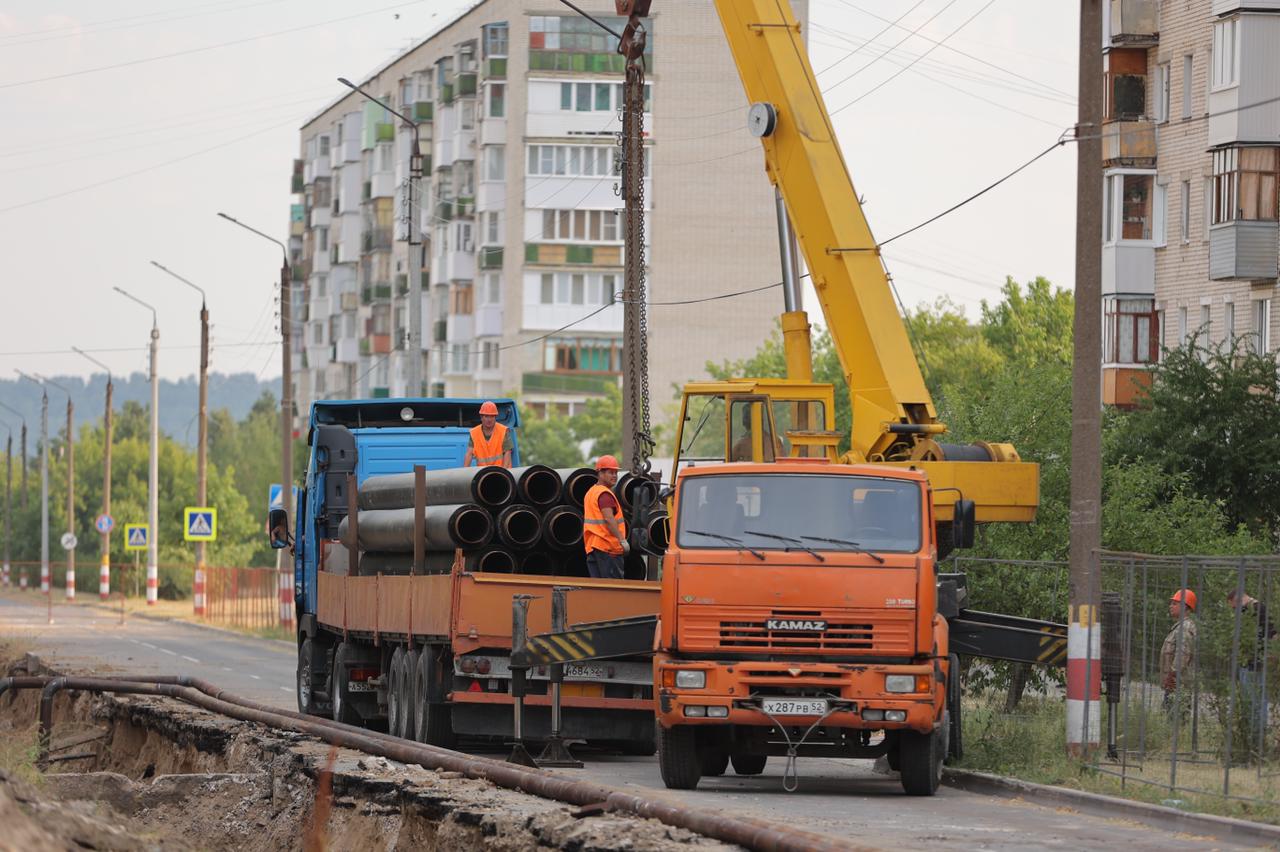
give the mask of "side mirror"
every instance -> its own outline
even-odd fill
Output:
[[[271,509],[269,513],[268,526],[271,549],[283,549],[289,546],[288,517],[285,509]]]
[[[958,549],[972,548],[974,544],[976,525],[976,506],[974,501],[962,499],[954,503],[952,526],[953,540],[953,548]]]

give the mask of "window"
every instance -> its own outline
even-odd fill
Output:
[[[1212,57],[1212,89],[1219,89],[1237,85],[1238,78],[1239,19],[1231,19],[1214,23]]]
[[[542,239],[547,240],[565,241],[620,242],[619,216],[617,210],[542,210]]]
[[[324,157],[329,156],[330,152],[330,137],[327,135],[321,135],[319,138],[319,156]]]
[[[1219,224],[1235,220],[1258,221],[1276,221],[1278,178],[1280,174],[1280,148],[1252,147],[1221,149],[1213,152],[1214,176],[1214,195],[1213,224]]]
[[[483,344],[482,351],[482,369],[497,369],[499,366],[499,360],[500,348],[497,342],[488,341]]]
[[[1252,315],[1249,342],[1249,350],[1257,354],[1261,354],[1270,351],[1269,332],[1270,299],[1258,299],[1251,302]]]
[[[475,103],[473,99],[458,100],[457,103],[459,119],[461,129],[474,129],[476,116],[475,111]]]
[[[1182,103],[1182,119],[1191,118],[1192,112],[1193,68],[1193,56],[1189,54],[1183,56],[1183,80]]]
[[[313,298],[318,299],[323,299],[327,297],[327,277],[324,275],[317,275],[315,278],[315,285],[313,291]]]
[[[485,226],[485,234],[484,243],[487,245],[498,245],[502,243],[501,232],[501,211],[489,211],[484,214]]]
[[[1164,189],[1160,186],[1159,199],[1154,198],[1157,188],[1154,183],[1154,175],[1149,173],[1108,174],[1105,189],[1105,238],[1107,242],[1120,241],[1148,241],[1159,238],[1156,231],[1155,212],[1159,212],[1159,219],[1163,225],[1164,211],[1153,205],[1156,201],[1164,202]]]
[[[1165,122],[1170,119],[1171,67],[1169,62],[1159,64],[1157,71],[1157,90],[1156,121]]]
[[[1191,229],[1190,224],[1191,206],[1190,202],[1191,188],[1191,182],[1188,180],[1181,182],[1180,207],[1180,236],[1182,244],[1188,244],[1190,241]]]
[[[487,85],[489,106],[487,114],[489,117],[498,118],[504,117],[505,113],[505,83],[491,83]]]
[[[1184,306],[1179,308],[1178,323],[1178,342],[1179,346],[1186,345],[1189,336],[1188,317],[1188,309]]]
[[[343,144],[344,138],[344,123],[340,120],[336,125],[336,143],[339,147]]]
[[[341,335],[342,321],[342,315],[338,314],[334,314],[329,317],[329,340],[335,343]]]
[[[354,338],[356,334],[356,315],[352,312],[348,312],[343,315],[343,321],[344,325],[343,332],[343,337],[347,339]]]
[[[1168,186],[1164,184],[1157,184],[1155,188],[1154,223],[1152,238],[1157,245],[1162,246],[1166,245],[1166,224],[1168,217]]]
[[[1210,347],[1211,317],[1211,306],[1203,303],[1200,308],[1200,321],[1196,331],[1196,343],[1200,360],[1207,363],[1211,353]]]
[[[489,181],[503,181],[505,177],[505,146],[485,146],[484,151],[486,172],[485,179]]]
[[[414,86],[412,78],[406,78],[401,81],[400,98],[401,105],[406,106],[410,105],[414,103]]]
[[[1212,213],[1214,197],[1214,180],[1211,176],[1203,178],[1202,199],[1202,206],[1201,217],[1202,221],[1201,236],[1202,240],[1208,240],[1210,232],[1210,224],[1212,220]]]
[[[467,344],[460,344],[456,343],[451,345],[450,356],[450,366],[452,372],[465,372],[469,370],[469,349]]]
[[[1234,347],[1236,338],[1235,333],[1235,310],[1233,302],[1226,302],[1224,305],[1224,330],[1223,341],[1229,352]]]
[[[392,170],[392,146],[389,142],[377,145],[377,171],[382,172],[388,172]]]
[[[484,303],[490,305],[497,305],[501,303],[501,273],[488,273],[485,277],[485,287],[483,293]]]
[[[312,341],[314,345],[323,345],[324,341],[324,324],[318,321],[313,323],[312,322],[313,336]]]
[[[558,272],[560,273],[543,273],[540,277],[540,303],[546,305],[610,305],[615,303],[619,286],[617,274]]]
[[[456,315],[469,315],[473,313],[474,300],[473,295],[473,287],[469,284],[454,284],[451,289],[451,312]]]
[[[554,276],[551,274],[542,274],[541,278],[540,301],[543,304],[554,304],[555,300],[554,291]]]
[[[621,371],[622,351],[621,339],[609,338],[550,338],[545,342],[544,355],[544,370],[549,371],[559,371],[605,373],[616,373]]]
[[[1104,323],[1103,358],[1108,363],[1131,364],[1150,363],[1156,359],[1158,352],[1158,324],[1151,299],[1130,299],[1111,296],[1104,299]]]
[[[474,251],[474,245],[472,239],[472,225],[467,222],[459,222],[457,225],[457,249],[464,252],[470,252]]]
[[[509,47],[509,27],[506,21],[484,25],[483,30],[483,54],[485,58],[496,57],[507,57]]]
[[[316,231],[317,249],[322,252],[328,251],[329,245],[329,227],[318,227]]]

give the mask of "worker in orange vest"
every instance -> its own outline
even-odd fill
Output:
[[[596,462],[598,481],[588,492],[584,501],[584,519],[583,536],[589,574],[592,578],[624,579],[624,558],[630,551],[626,527],[618,500],[612,489],[617,483],[619,467],[616,457],[602,454]]]
[[[493,401],[485,401],[479,408],[481,424],[470,429],[470,441],[464,457],[464,467],[469,467],[474,460],[478,466],[488,466],[495,465],[507,468],[512,468],[512,443],[508,428],[504,425],[497,423],[498,408]]]

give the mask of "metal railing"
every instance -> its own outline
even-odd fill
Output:
[[[206,568],[206,607],[204,616],[206,620],[246,629],[269,629],[281,626],[281,572],[274,568],[240,568],[211,566]],[[290,569],[287,581],[292,588],[292,573]]]

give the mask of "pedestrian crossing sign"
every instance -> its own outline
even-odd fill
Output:
[[[149,539],[149,524],[124,524],[125,542],[125,551],[139,551],[148,549]]]
[[[206,542],[216,540],[217,524],[217,509],[210,507],[185,507],[184,512],[184,537],[185,541]]]

